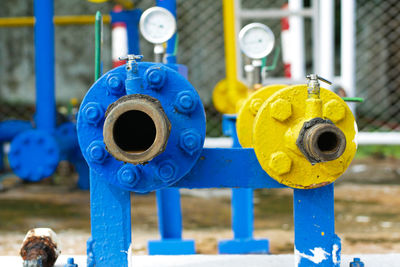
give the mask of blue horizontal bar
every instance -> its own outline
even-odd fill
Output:
[[[238,187],[243,188],[284,188],[285,186],[272,179],[261,167],[252,148],[204,148],[200,157],[197,163],[189,173],[179,181],[170,187],[187,188],[234,188]]]

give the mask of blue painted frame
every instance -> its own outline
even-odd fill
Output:
[[[92,238],[88,242],[88,266],[127,266],[130,259],[131,230],[130,197],[130,191],[135,191],[138,184],[128,187],[119,183],[115,176],[117,172],[109,168],[118,167],[121,163],[107,156],[105,163],[88,161],[90,166]],[[297,266],[340,266],[340,239],[335,235],[334,228],[333,193],[333,184],[321,188],[308,190],[294,190],[295,251]],[[197,160],[188,172],[174,183],[160,184],[144,184],[138,187],[138,191],[142,191],[147,187],[149,191],[161,188],[223,188],[286,188],[272,179],[261,167],[252,148],[202,148]],[[85,98],[79,112],[78,125],[78,136],[82,150],[86,159],[90,159],[91,151],[87,149],[93,139],[103,140],[102,130],[95,130],[82,118],[86,103],[96,101],[102,105],[107,105],[119,98],[112,95],[104,96],[108,89],[104,91],[105,82],[110,74],[119,76],[124,79],[122,66],[105,74],[93,86]],[[162,94],[147,89],[149,80],[141,86],[139,77],[145,77],[148,69],[153,69],[154,63],[138,63],[138,74],[134,84],[131,76],[127,74],[126,89],[128,93],[140,92],[163,98],[170,94],[176,93],[172,88],[187,88],[187,79],[179,78],[169,69],[165,69],[169,82],[163,90]],[[169,224],[174,228],[162,228],[166,236],[179,236],[181,217]],[[164,109],[169,109],[168,105],[175,105],[161,99]],[[193,118],[181,117],[186,121],[186,125],[190,125]],[[163,210],[168,213],[168,208],[180,207],[178,202]],[[182,167],[187,166],[182,157],[179,161]],[[102,119],[97,127],[101,129],[103,124]],[[155,158],[156,162],[158,157],[164,157],[165,152]],[[158,201],[163,202],[163,196],[160,196]],[[146,178],[148,174],[141,172]],[[171,133],[170,137],[179,132]]]

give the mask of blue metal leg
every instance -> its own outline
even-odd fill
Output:
[[[315,189],[304,190],[300,189],[294,189],[294,214],[295,236],[295,248],[296,266],[302,267],[319,265],[317,266],[340,266],[340,260],[341,244],[340,239],[335,233],[334,210],[334,183],[330,185]]]
[[[181,208],[179,189],[173,188],[169,188],[156,191],[158,214],[159,228],[161,236],[161,240],[148,241],[148,249],[150,255],[174,255],[195,254],[195,245],[194,240],[182,240],[182,221]]]
[[[90,186],[89,177],[89,168],[86,162],[82,156],[79,157],[82,159],[78,160],[75,160],[72,164],[74,165],[75,169],[75,170],[78,174],[78,180],[77,184],[79,189],[85,190],[89,190]]]
[[[253,238],[254,211],[253,210],[253,189],[243,188],[234,188],[232,191],[232,198],[231,202],[232,208],[232,227],[234,235],[234,240],[223,240],[219,242],[218,249],[220,254],[236,254],[259,253],[269,253],[269,239],[261,239],[257,240]],[[224,134],[232,137],[233,141],[232,147],[236,148],[241,146],[238,139],[236,129],[236,116],[230,115],[224,115],[223,118],[223,125],[222,125]]]
[[[237,188],[239,189],[232,189],[232,226],[234,234],[234,240],[223,240],[219,242],[218,248],[220,254],[235,254],[258,253],[269,253],[269,241],[266,239],[261,239],[257,240],[253,238],[253,223],[254,219],[253,210],[253,190],[251,189]]]
[[[91,170],[90,175],[91,189],[90,193],[91,215],[91,230],[92,236],[88,243],[88,266],[105,267],[115,266],[122,267],[128,267],[131,260],[131,209],[130,192],[118,188],[108,183]]]

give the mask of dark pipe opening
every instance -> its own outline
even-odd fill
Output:
[[[317,145],[320,151],[326,153],[333,152],[337,150],[339,145],[339,141],[338,137],[335,133],[327,131],[320,134],[317,141]]]
[[[156,136],[156,128],[154,122],[150,116],[143,112],[138,110],[131,110],[126,112],[119,116],[114,125],[113,130],[113,137],[116,145],[122,150],[129,153],[141,153],[145,151],[151,147],[155,140]]]

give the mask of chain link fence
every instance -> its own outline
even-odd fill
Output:
[[[400,1],[394,0],[377,1],[359,0],[357,3],[357,43],[356,47],[357,59],[356,63],[357,79],[357,94],[361,97],[365,98],[365,102],[358,105],[357,110],[358,124],[360,129],[364,131],[389,131],[400,130],[400,25]]]
[[[400,129],[400,105],[396,105],[400,98],[400,22],[400,2],[396,0],[357,0],[357,62],[357,95],[367,100],[357,106],[358,123],[360,131],[391,131]],[[179,37],[178,62],[187,65],[189,69],[189,79],[201,96],[207,113],[207,136],[221,136],[221,116],[214,108],[211,101],[212,91],[216,83],[225,77],[224,45],[223,34],[222,1],[208,0],[177,0],[178,10],[178,29]],[[34,87],[33,29],[25,26],[20,28],[0,28],[0,121],[8,118],[31,119],[34,109],[35,85]],[[93,81],[94,26],[56,26],[56,91],[59,110],[65,111],[70,99],[74,97],[81,100]],[[98,8],[105,14],[112,9],[112,3],[95,4],[81,0],[59,1],[55,0],[55,15],[94,14]],[[33,16],[33,1],[19,0],[3,0],[0,17],[21,16]],[[286,0],[242,0],[243,9],[270,8],[280,8],[285,4]],[[305,26],[306,67],[308,72],[312,70],[311,19],[305,19]],[[111,68],[110,41],[110,26],[104,25],[104,35],[103,58],[105,71]],[[276,43],[280,44],[281,23],[279,19],[266,19],[258,21],[269,26],[276,36]],[[152,60],[152,45],[142,39],[140,43],[142,52],[146,60]],[[340,60],[339,31],[336,29],[336,73],[339,74]],[[144,10],[152,6],[155,1],[141,0],[135,1],[135,7]],[[283,65],[280,59],[277,68],[269,73],[269,77],[283,77]],[[336,0],[336,20],[340,18],[340,1]],[[244,20],[242,25],[256,21]],[[311,1],[305,1],[305,6],[309,6]]]

